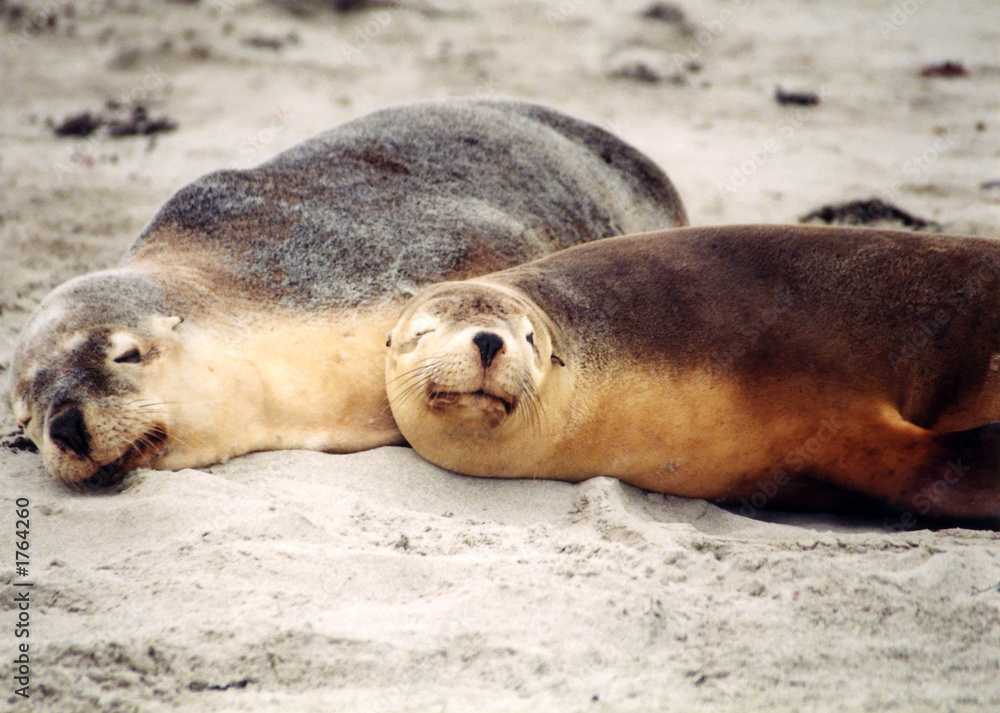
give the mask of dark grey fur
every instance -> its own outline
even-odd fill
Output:
[[[539,106],[517,102],[454,100],[393,108],[366,116],[302,143],[253,170],[213,172],[182,189],[169,200],[129,251],[126,261],[165,244],[176,249],[178,232],[194,247],[203,246],[220,257],[221,282],[286,307],[320,309],[371,304],[390,296],[407,295],[429,282],[466,277],[521,263],[578,243],[609,236],[685,224],[681,202],[665,174],[641,153],[599,128]]]

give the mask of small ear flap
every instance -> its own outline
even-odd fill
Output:
[[[25,425],[30,419],[28,408],[23,398],[17,398],[13,404],[13,411],[19,428],[23,431]]]
[[[564,361],[560,358],[554,354],[552,354],[551,358],[553,362],[557,362],[560,366],[565,367],[566,365]]]
[[[173,316],[167,317],[158,315],[151,318],[152,325],[155,330],[165,332],[171,331],[184,321],[182,316]]]

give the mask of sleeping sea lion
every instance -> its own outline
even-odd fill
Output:
[[[109,485],[137,466],[172,469],[212,464],[249,451],[294,448],[353,451],[402,441],[385,401],[383,340],[406,299],[424,284],[499,270],[594,238],[685,223],[684,208],[666,175],[644,155],[602,129],[540,106],[517,102],[454,100],[405,106],[374,113],[313,138],[250,170],[223,170],[202,177],[173,195],[131,246],[120,267],[72,279],[44,299],[19,338],[11,368],[12,403],[23,432],[39,447],[45,470],[68,484]]]
[[[1000,517],[1000,241],[862,229],[758,225],[681,229],[593,242],[490,275],[427,287],[408,304],[389,336],[386,377],[392,411],[405,438],[425,459],[456,472],[479,476],[545,478],[576,481],[595,476],[613,476],[640,487],[669,494],[748,504],[824,508],[853,493],[919,514],[973,518]]]

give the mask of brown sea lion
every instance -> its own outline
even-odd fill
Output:
[[[846,491],[920,514],[977,518],[1000,516],[1000,286],[1000,241],[861,229],[759,225],[681,229],[593,242],[487,276],[430,286],[412,300],[391,332],[386,374],[392,412],[404,436],[424,458],[448,469],[477,476],[548,478],[577,481],[594,476],[613,476],[642,488],[678,495],[765,506],[825,507]]]

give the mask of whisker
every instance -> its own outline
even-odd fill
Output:
[[[138,400],[129,401],[124,404],[123,408],[131,410],[140,410],[158,407],[164,405],[164,402],[152,400],[144,400],[136,399]]]
[[[429,362],[435,361],[439,361],[438,355],[433,355],[426,358],[417,363],[414,367],[405,372],[404,372],[389,380],[386,384],[392,384],[400,380],[426,369]]]
[[[397,409],[403,406],[407,401],[423,392],[428,384],[432,381],[432,377],[437,373],[436,364],[426,364],[420,367],[407,372],[407,381],[402,384],[402,388],[398,390],[394,398],[390,399],[391,408]]]
[[[428,383],[431,379],[432,374],[426,373],[420,373],[422,374],[412,375],[405,383],[398,385],[397,391],[400,393],[405,393],[411,391],[421,385]]]
[[[390,400],[391,407],[396,408],[400,407],[410,398],[419,393],[432,381],[435,376],[440,377],[442,360],[438,355],[434,355],[421,361],[414,367],[392,379],[387,383],[398,387],[396,397]]]
[[[431,374],[427,373],[421,373],[423,374],[413,375],[401,388],[397,389],[396,396],[394,399],[390,399],[390,405],[395,405],[404,403],[409,397],[422,391],[431,380]]]
[[[527,374],[523,374],[518,384],[522,393],[519,405],[523,408],[523,414],[522,418],[526,427],[529,427],[537,435],[541,435],[541,426],[540,409],[541,405],[539,395],[533,379]]]
[[[125,403],[122,410],[133,411],[139,411],[156,409],[179,405],[198,405],[226,403],[227,400],[223,398],[217,399],[201,399],[161,401],[143,400],[136,400]]]
[[[542,429],[542,403],[541,398],[533,379],[530,382],[530,390],[533,415],[538,435],[541,435]]]
[[[430,383],[430,378],[428,375],[427,378],[413,381],[410,385],[398,393],[396,399],[392,401],[393,407],[399,407],[406,403],[407,401],[423,392],[427,384]]]

